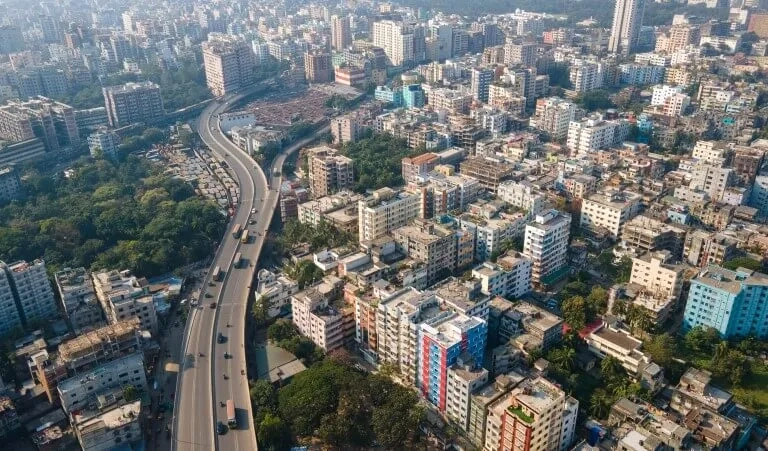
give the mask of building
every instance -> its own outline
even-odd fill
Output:
[[[207,84],[214,96],[218,97],[226,95],[255,84],[255,57],[251,46],[243,39],[233,35],[218,33],[209,33],[207,41],[202,44],[203,56]]]
[[[443,413],[447,412],[450,401],[451,410],[456,416],[463,417],[457,411],[461,409],[465,412],[468,405],[469,391],[463,388],[459,393],[448,391],[449,379],[448,369],[455,364],[459,366],[450,376],[461,376],[459,369],[472,359],[477,366],[482,365],[487,335],[487,323],[481,319],[451,312],[443,312],[421,324],[418,330],[417,375],[417,385],[425,398]],[[478,378],[487,378],[487,371],[480,374],[474,374],[468,383],[476,383]],[[454,379],[450,384],[452,388],[457,386]]]
[[[513,181],[504,181],[499,184],[497,192],[497,197],[512,206],[524,210],[532,217],[544,210],[547,203],[546,198],[543,194],[536,190],[531,183],[524,180],[519,182]]]
[[[513,302],[503,298],[497,297],[492,299],[488,317],[489,329],[489,342],[493,343],[508,344],[528,355],[533,351],[538,350],[546,351],[561,342],[563,335],[563,319],[552,313],[525,301]]]
[[[529,43],[508,43],[503,46],[504,64],[509,66],[516,65],[521,65],[527,67],[535,65],[536,59],[536,45]]]
[[[757,209],[758,211],[758,217],[763,218],[768,217],[768,175],[757,175],[755,178],[750,195],[748,205]]]
[[[107,451],[126,444],[142,440],[141,419],[141,399],[128,403],[109,403],[105,400],[104,404],[100,403],[96,409],[88,409],[76,412],[72,417],[73,429],[82,449],[86,451]]]
[[[474,99],[484,102],[488,102],[489,88],[494,76],[494,71],[490,69],[480,68],[473,68],[471,71],[471,84],[470,89]]]
[[[146,279],[133,276],[128,270],[120,271],[112,270],[92,274],[96,294],[110,324],[114,324],[138,317],[142,328],[154,333],[157,329],[157,316],[152,296],[149,292],[149,285]]]
[[[602,149],[606,149],[621,144],[629,135],[630,129],[630,125],[628,121],[619,119],[615,120],[604,120],[602,115],[595,114],[577,121],[571,121],[568,128],[567,141],[568,148],[577,153],[581,154],[585,154]]]
[[[86,138],[91,156],[95,158],[102,156],[111,160],[116,160],[118,157],[118,149],[121,139],[115,132],[105,128],[91,134]]]
[[[637,47],[642,23],[645,5],[644,0],[617,0],[615,7],[612,28],[608,44],[608,51],[612,53],[618,53],[626,55],[634,52]]]
[[[136,352],[81,372],[69,378],[59,382],[57,388],[62,408],[68,414],[86,407],[107,391],[114,389],[122,389],[129,385],[133,386],[140,391],[144,391],[148,388],[144,365],[144,358],[142,352]]]
[[[399,227],[407,225],[418,216],[421,208],[419,194],[404,192],[397,192],[388,187],[376,190],[373,194],[358,202],[359,228],[359,242],[371,241],[388,233]]]
[[[330,54],[321,50],[314,50],[308,51],[304,54],[304,60],[305,76],[308,83],[325,83],[333,80],[334,71]]]
[[[663,382],[663,369],[651,361],[650,357],[642,352],[642,341],[634,337],[626,330],[603,323],[588,334],[585,338],[589,351],[601,359],[610,356],[615,357],[629,374],[638,378],[643,386],[653,389],[660,386]]]
[[[372,39],[374,46],[384,49],[386,55],[392,65],[397,66],[412,64],[417,60],[417,28],[404,23],[391,20],[373,21],[372,30]],[[423,29],[419,28],[419,29],[423,43]]]
[[[320,348],[325,352],[329,352],[341,347],[345,341],[350,339],[355,335],[354,318],[354,309],[349,307],[341,308],[334,305],[333,301],[339,297],[344,282],[337,278],[332,278],[322,282],[291,297],[292,315],[292,320],[301,334],[309,338]]]
[[[7,396],[0,396],[0,438],[4,438],[21,427],[21,423],[14,404],[12,400]]]
[[[426,263],[428,285],[432,285],[453,272],[457,266],[457,246],[458,237],[453,231],[424,220],[417,220],[416,225],[408,225],[394,229],[392,233],[399,250],[412,259]],[[469,249],[470,261],[474,249]]]
[[[569,79],[571,83],[573,91],[578,92],[586,92],[600,88],[603,84],[603,71],[600,63],[580,59],[575,61],[570,68]]]
[[[340,144],[353,143],[361,139],[363,134],[366,130],[361,121],[355,114],[350,113],[338,117],[334,117],[331,121],[331,131],[333,138],[335,144]]]
[[[712,233],[697,229],[686,233],[683,251],[683,257],[684,261],[693,266],[703,268],[709,265],[723,265],[725,262],[738,255],[737,242],[730,236],[719,233]]]
[[[563,270],[566,270],[568,242],[570,230],[571,219],[570,215],[558,211],[553,208],[536,215],[533,221],[526,226],[523,255],[531,259],[532,263],[531,279],[534,284],[542,284],[546,285],[564,275]]]
[[[434,170],[441,160],[439,155],[434,153],[429,152],[413,157],[406,157],[401,160],[402,176],[406,184],[418,182],[420,178],[425,177]]]
[[[4,165],[0,167],[0,203],[15,200],[21,197],[22,193],[21,181],[19,175],[19,174],[14,165]]]
[[[646,293],[655,298],[676,301],[679,297],[683,286],[685,271],[685,267],[674,262],[671,252],[667,250],[661,250],[659,251],[649,252],[632,259],[632,269],[629,283],[641,286]]]
[[[22,143],[37,138],[45,145],[45,149],[49,152],[55,152],[80,144],[80,137],[74,114],[74,110],[71,106],[43,97],[37,96],[24,101],[8,101],[4,106],[0,107],[0,138],[13,143]],[[10,150],[6,148],[3,153]]]
[[[489,411],[489,423],[486,434],[485,450],[504,449],[504,450],[521,451],[538,449],[545,450],[560,450],[562,441],[563,421],[566,405],[566,396],[562,389],[545,379],[541,377],[535,379],[522,382],[516,387],[512,389],[507,397],[501,399],[501,406],[492,406],[494,416],[498,415],[501,423],[498,432],[490,433],[488,429],[494,426],[490,421],[491,411]],[[492,441],[498,436],[498,445]]]
[[[500,183],[511,176],[515,170],[515,166],[499,158],[484,156],[476,156],[468,158],[460,163],[460,173],[465,176],[471,177],[476,179],[480,182],[481,186],[495,193]]]
[[[108,117],[109,125],[115,129],[136,123],[154,124],[164,118],[165,113],[159,85],[147,81],[138,83],[131,82],[120,86],[103,87],[103,94]]]
[[[469,353],[462,353],[458,358],[456,363],[447,369],[446,401],[445,415],[455,424],[465,431],[468,429],[470,417],[471,409],[472,394],[479,389],[487,384],[489,379],[489,371],[480,366],[474,361]]]
[[[0,313],[0,333],[6,333],[18,327],[27,326],[43,321],[55,319],[58,315],[58,309],[52,288],[47,276],[46,269],[44,261],[39,259],[29,263],[22,261],[9,264],[0,261]]]
[[[753,32],[758,35],[759,38],[764,39],[768,38],[768,13],[762,12],[758,13],[754,13],[750,14],[750,16],[747,30],[749,32]]]
[[[85,268],[66,268],[58,272],[54,276],[59,295],[68,319],[73,328],[78,334],[83,330],[105,326],[104,315],[95,293],[91,277]]]
[[[591,194],[583,199],[580,226],[584,230],[596,234],[606,232],[615,239],[619,237],[625,223],[639,214],[642,206],[640,195],[625,191],[624,192],[600,193]]]
[[[495,263],[489,262],[485,262],[476,267],[472,271],[473,278],[480,280],[483,294],[493,296],[500,296],[511,299],[517,299],[521,298],[530,292],[532,288],[531,274],[532,272],[532,260],[520,254],[507,254],[497,259]]]
[[[718,331],[724,338],[754,336],[760,339],[768,338],[768,307],[761,299],[768,295],[768,275],[742,268],[732,271],[713,265],[703,270],[696,278],[692,279],[685,307],[683,327],[686,331],[698,326],[712,327]]]
[[[526,379],[519,374],[511,371],[503,375],[497,376],[493,382],[479,389],[471,395],[467,428],[465,430],[468,438],[478,449],[482,449],[485,442],[485,433],[487,421],[489,413],[489,406],[506,394],[519,383]]]
[[[350,18],[347,16],[341,16],[335,15],[331,17],[331,44],[333,49],[337,51],[342,51],[351,45],[352,41],[352,37],[350,25]]]
[[[711,199],[717,201],[721,200],[727,188],[732,185],[736,178],[732,168],[724,168],[709,164],[696,164],[691,171],[691,181],[688,187],[695,190],[700,190],[707,193]]]
[[[530,125],[549,134],[553,140],[562,140],[567,137],[570,123],[583,117],[583,112],[573,103],[557,97],[552,97],[545,99],[537,99],[536,104],[535,116],[530,119]]]
[[[349,158],[339,154],[338,150],[325,146],[313,147],[307,151],[307,156],[309,172],[308,176],[311,190],[314,197],[319,198],[339,191],[353,188],[354,184],[354,176],[353,161]]]

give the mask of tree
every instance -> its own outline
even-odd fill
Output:
[[[612,108],[616,106],[610,99],[607,91],[601,90],[591,90],[583,93],[574,100],[588,111],[602,110]]]
[[[738,257],[724,262],[723,267],[731,270],[735,270],[739,268],[744,268],[755,271],[761,271],[763,266],[761,262],[749,257]]]
[[[298,332],[293,324],[289,320],[281,319],[278,320],[267,329],[267,335],[269,339],[275,341],[279,341],[291,339],[298,336]]]
[[[575,296],[564,300],[561,306],[561,311],[566,322],[575,330],[582,330],[586,325],[586,302],[582,296]]]
[[[608,301],[608,292],[602,287],[596,284],[591,290],[586,300],[589,310],[589,315],[590,319],[599,314],[603,314],[606,312]]]
[[[281,418],[271,413],[267,413],[259,424],[257,436],[260,448],[272,451],[281,451],[289,448],[292,442],[290,434],[290,431]]]
[[[614,401],[606,390],[602,388],[599,388],[595,390],[590,398],[590,414],[600,419],[606,418]]]
[[[576,355],[575,349],[571,347],[558,347],[552,349],[547,356],[547,359],[560,369],[568,373],[572,371],[574,367]]]
[[[277,407],[277,394],[270,382],[266,380],[256,380],[250,382],[249,394],[254,414],[255,424],[260,423],[268,413],[274,413]]]
[[[418,424],[423,420],[424,412],[418,404],[418,398],[414,392],[403,387],[395,386],[391,388],[392,393],[389,400],[383,405],[374,410],[372,418],[372,425],[378,442],[386,449],[402,449],[404,445],[410,443],[415,439],[418,429]]]
[[[600,370],[601,378],[608,384],[618,380],[622,380],[626,378],[626,374],[619,360],[612,356],[607,356],[601,361]]]
[[[718,331],[712,327],[702,326],[697,326],[688,331],[684,338],[685,347],[697,353],[709,354],[713,352],[714,348],[720,341],[720,336]]]
[[[673,359],[675,347],[675,340],[667,333],[655,335],[644,342],[643,348],[650,356],[654,362],[663,367],[668,365]]]
[[[139,398],[139,394],[138,389],[134,385],[130,384],[123,387],[123,397],[126,402],[131,402]]]

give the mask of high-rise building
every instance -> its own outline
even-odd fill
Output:
[[[553,140],[561,140],[567,137],[570,122],[582,118],[583,112],[576,104],[557,97],[536,100],[535,114],[531,121],[531,127],[537,128],[549,134]]]
[[[44,260],[36,260],[30,263],[21,261],[8,265],[0,260],[0,309],[2,313],[0,321],[0,333],[4,333],[21,326],[27,326],[35,322],[53,319],[58,315],[58,311],[52,288],[47,276]]]
[[[518,254],[516,255],[506,255],[498,259],[495,263],[489,262],[485,262],[472,270],[472,276],[476,279],[480,280],[482,288],[481,289],[484,294],[495,296],[500,296],[511,299],[518,299],[528,294],[531,290],[532,286],[531,281],[532,263],[531,259]]]
[[[120,137],[113,131],[104,128],[89,135],[87,138],[88,145],[91,156],[95,158],[99,156],[99,154],[108,159],[115,160],[118,156],[118,148],[120,144]]]
[[[325,146],[320,146],[307,150],[307,156],[309,173],[308,175],[310,188],[314,197],[319,198],[346,189],[351,189],[354,185],[354,174],[353,163],[351,159],[338,153],[335,149]]]
[[[453,231],[437,225],[429,221],[417,220],[415,225],[408,225],[395,229],[392,233],[395,241],[402,252],[412,259],[423,262],[426,266],[428,284],[431,285],[437,282],[446,275],[454,271],[457,265],[457,236]]]
[[[127,270],[120,272],[114,270],[93,273],[94,289],[110,324],[126,321],[133,318],[138,318],[143,329],[155,332],[157,327],[157,316],[152,296],[149,291],[149,284],[145,278],[138,278],[134,276]]]
[[[691,180],[689,188],[706,192],[712,200],[717,201],[721,200],[727,187],[731,186],[736,178],[732,168],[724,168],[709,164],[705,164],[699,163],[694,166],[691,172]]]
[[[331,56],[329,53],[321,50],[312,50],[314,51],[309,51],[304,54],[305,79],[310,83],[324,83],[332,81],[334,72]]]
[[[575,92],[586,92],[600,88],[603,84],[603,74],[601,65],[595,62],[579,59],[574,62],[570,69],[569,78]]]
[[[560,272],[566,267],[567,259],[566,257],[570,230],[571,216],[552,209],[536,215],[534,221],[526,225],[523,255],[532,260],[532,268],[531,279],[534,284],[547,284],[552,279],[556,279],[561,276]]]
[[[54,275],[59,294],[66,314],[74,330],[78,333],[85,328],[101,327],[106,325],[101,307],[95,293],[90,275],[83,267],[71,269],[65,268]]]
[[[473,68],[471,72],[471,91],[474,99],[484,102],[488,102],[489,87],[493,79],[494,72],[490,69],[480,68]]]
[[[359,238],[360,242],[373,240],[409,223],[419,215],[421,207],[420,201],[421,195],[405,192],[397,192],[389,188],[382,188],[374,192],[371,196],[359,201],[358,205],[359,227]]]
[[[683,329],[687,331],[698,326],[713,327],[723,338],[754,336],[759,339],[768,338],[768,305],[764,300],[768,293],[768,275],[743,268],[732,271],[712,264],[702,271],[696,278],[692,279],[684,312]]]
[[[415,35],[416,28],[410,25],[390,20],[384,20],[382,21],[374,22],[372,30],[373,40],[374,45],[383,49],[391,64],[397,66],[405,64],[411,64],[416,61]],[[423,29],[420,29],[423,42]]]
[[[351,45],[352,40],[352,36],[350,28],[350,20],[348,16],[337,16],[335,15],[331,17],[331,41],[333,49],[337,51],[342,51]]]
[[[37,138],[43,142],[48,152],[54,152],[66,147],[76,145],[81,141],[74,114],[74,110],[71,106],[39,96],[23,102],[17,101],[10,101],[0,108],[0,138],[13,142],[21,142]]]
[[[641,202],[642,198],[639,194],[623,191],[624,192],[595,193],[583,198],[580,226],[583,230],[594,233],[604,232],[609,234],[616,240],[621,234],[625,223],[639,214],[642,207]]]
[[[331,121],[331,132],[333,136],[335,144],[340,144],[353,143],[359,140],[366,129],[358,118],[353,112],[345,115],[333,118]]]
[[[418,331],[418,350],[416,357],[418,362],[417,379],[417,384],[425,398],[442,412],[446,412],[450,398],[454,398],[457,394],[448,392],[449,379],[448,374],[448,369],[455,364],[467,363],[470,359],[477,365],[482,365],[487,337],[487,323],[482,319],[446,311],[421,324]],[[465,403],[468,409],[468,392]]]
[[[214,96],[223,96],[249,86],[255,83],[255,59],[252,48],[245,40],[235,36],[218,33],[210,33],[207,41],[202,44],[204,64],[207,84]]]
[[[643,18],[645,4],[645,0],[616,0],[612,28],[608,46],[608,51],[612,53],[630,54],[634,51],[637,45]]]
[[[2,165],[0,168],[0,203],[16,199],[21,196],[21,183],[19,174],[14,165]]]
[[[594,114],[577,121],[571,121],[569,124],[567,138],[567,147],[572,151],[579,154],[588,154],[601,149],[607,149],[620,144],[629,136],[630,128],[630,123],[625,119],[604,120],[602,115],[598,114]]]
[[[536,48],[535,44],[527,43],[509,43],[504,46],[504,64],[509,65],[513,65],[520,64],[527,67],[535,65],[536,57],[535,52]]]
[[[106,87],[102,89],[110,127],[118,128],[140,122],[151,124],[163,118],[165,113],[159,85],[148,81],[137,83],[131,82],[123,85]]]

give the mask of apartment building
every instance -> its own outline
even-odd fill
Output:
[[[311,339],[315,344],[326,352],[330,352],[343,346],[344,342],[354,334],[354,326],[349,330],[350,319],[353,323],[354,310],[338,307],[332,302],[340,296],[343,283],[340,279],[332,278],[292,296],[291,300],[292,312],[292,320],[301,334]]]
[[[530,292],[532,288],[532,260],[518,253],[507,253],[495,262],[484,262],[472,270],[472,276],[481,282],[482,292],[487,295],[494,296],[500,296],[512,299],[521,298]]]
[[[386,55],[392,65],[397,66],[414,63],[416,59],[416,27],[404,23],[391,20],[383,20],[372,23],[372,39],[374,46],[384,49]],[[422,39],[423,41],[423,29],[420,29]]]
[[[703,164],[699,163],[694,166],[691,171],[691,181],[688,187],[694,190],[700,190],[707,193],[712,200],[719,201],[722,199],[727,188],[733,184],[736,178],[732,168],[724,168],[709,164]]]
[[[526,225],[523,255],[532,260],[531,280],[535,284],[547,284],[560,277],[562,272],[566,269],[568,242],[570,232],[571,216],[554,209],[550,209],[536,215],[533,221]]]
[[[404,157],[401,161],[402,176],[406,184],[418,182],[420,178],[424,177],[433,170],[441,161],[440,156],[435,153],[429,152],[413,157]]]
[[[116,160],[118,156],[117,152],[120,142],[120,138],[116,133],[105,128],[89,135],[88,134],[87,141],[91,156],[95,158],[99,157],[100,155],[111,160]]]
[[[304,62],[305,76],[308,83],[326,83],[333,80],[334,70],[330,53],[322,50],[311,50],[304,53]]]
[[[14,165],[0,165],[0,203],[17,199],[22,195],[21,184],[19,174]]]
[[[491,405],[489,409],[484,450],[489,451],[500,449],[518,451],[530,450],[534,451],[559,450],[561,446],[564,413],[566,404],[566,397],[561,388],[541,377],[522,381],[506,395]]]
[[[417,372],[417,386],[421,391],[423,396],[441,412],[446,413],[450,399],[453,413],[468,404],[469,391],[448,393],[449,382],[448,368],[455,364],[461,366],[472,359],[477,366],[482,365],[487,335],[487,324],[483,319],[445,311],[420,324],[418,329]],[[478,384],[477,377],[487,379],[487,372],[475,375],[472,382]],[[456,386],[456,380],[451,383],[452,388]]]
[[[497,401],[506,394],[519,383],[525,380],[525,377],[513,371],[511,371],[505,374],[497,376],[493,382],[478,389],[471,395],[466,433],[468,438],[478,449],[482,449],[485,442],[485,437],[486,427],[489,410],[489,406]]]
[[[455,232],[430,222],[422,220],[416,220],[414,224],[393,229],[392,234],[397,245],[401,252],[413,259],[425,263],[428,276],[428,284],[432,285],[454,271],[457,267],[458,255],[458,237]],[[475,249],[471,248],[462,250],[467,253],[470,261]],[[467,255],[460,259],[466,261]]]
[[[255,58],[252,47],[242,38],[232,35],[220,33],[209,33],[207,41],[202,43],[203,57],[206,79],[207,84],[214,96],[218,97],[233,93],[243,88],[253,85],[255,81]]]
[[[472,98],[471,94],[462,92],[447,88],[435,88],[427,93],[427,103],[436,111],[444,110],[450,113],[459,114],[467,114],[470,106],[472,102]]]
[[[78,373],[67,379],[61,380],[58,384],[57,389],[62,408],[68,414],[86,407],[95,401],[97,397],[112,389],[123,389],[128,386],[134,386],[140,391],[145,391],[148,387],[144,366],[144,357],[142,352],[136,352]]]
[[[489,88],[494,76],[494,70],[483,68],[473,68],[470,74],[471,78],[470,90],[474,99],[484,102],[488,102]]]
[[[727,261],[734,257],[738,254],[738,243],[734,238],[720,233],[714,233],[697,229],[689,232],[685,235],[685,239],[683,251],[683,260],[692,266],[704,268],[710,265],[722,265]]]
[[[121,271],[111,270],[92,274],[96,294],[110,324],[114,324],[134,318],[138,318],[142,328],[154,333],[157,329],[157,316],[152,296],[149,291],[149,285],[146,279],[134,276],[127,270]]]
[[[579,109],[577,105],[569,101],[556,97],[536,100],[536,108],[534,116],[530,120],[530,126],[543,131],[549,134],[553,140],[557,141],[562,140],[567,138],[570,122],[580,120],[583,115],[583,110]]]
[[[513,165],[501,159],[484,156],[476,156],[465,159],[460,165],[460,171],[463,175],[477,179],[483,187],[495,193],[500,183],[511,176],[515,169]]]
[[[0,260],[0,310],[2,314],[0,320],[0,333],[6,333],[18,327],[26,327],[31,323],[55,319],[59,313],[53,291],[46,272],[45,262],[39,259],[30,263],[23,261],[7,264]]]
[[[522,213],[504,214],[497,217],[484,217],[476,215],[470,212],[463,214],[456,219],[461,229],[473,235],[475,244],[475,261],[481,262],[487,260],[495,253],[502,249],[502,243],[508,240],[512,240],[523,235],[528,217],[527,215]]]
[[[578,92],[586,92],[600,88],[603,84],[603,75],[602,64],[595,62],[578,59],[573,62],[570,69],[569,76],[573,91]]]
[[[9,101],[0,108],[0,138],[13,143],[19,143],[37,138],[42,142],[48,152],[55,152],[79,144],[81,140],[75,119],[74,110],[71,106],[40,96],[36,96],[24,101]]]
[[[75,412],[71,420],[75,434],[83,451],[105,451],[121,447],[142,440],[141,415],[141,399],[128,403],[115,403],[110,400],[100,404],[94,409],[87,409]]]
[[[536,45],[531,43],[508,43],[503,46],[504,64],[508,66],[515,65],[521,65],[527,67],[535,65],[536,55]]]
[[[417,373],[418,363],[418,350],[421,343],[416,339],[419,332],[419,325],[423,322],[436,317],[440,313],[439,302],[433,292],[421,292],[413,288],[404,288],[381,300],[378,304],[376,316],[376,328],[377,346],[376,353],[380,362],[392,364],[398,368],[401,378],[408,384],[415,386],[421,379],[421,374]]]
[[[103,312],[96,295],[91,277],[85,268],[66,268],[58,272],[54,276],[59,295],[68,320],[78,335],[82,330],[102,327],[106,325]]]
[[[532,217],[544,210],[547,204],[546,197],[541,193],[528,181],[524,180],[520,181],[504,181],[498,184],[497,197],[506,202],[514,207],[525,210],[528,215]]]
[[[606,149],[619,145],[629,136],[630,126],[629,122],[623,119],[609,120],[604,120],[602,115],[598,114],[594,114],[577,121],[571,121],[568,127],[567,145],[570,150],[579,154],[587,154],[602,149]]]
[[[643,291],[653,298],[676,302],[679,298],[683,285],[686,267],[675,262],[670,251],[666,250],[660,250],[646,253],[632,259],[632,269],[629,283],[642,287]]]
[[[445,416],[464,431],[468,430],[470,415],[470,407],[473,393],[488,383],[489,377],[489,372],[472,359],[469,353],[462,353],[458,358],[456,363],[447,369],[446,397],[445,406]]]
[[[691,285],[684,312],[683,327],[686,331],[698,326],[703,326],[715,328],[725,338],[753,335],[759,339],[768,338],[768,307],[763,299],[768,295],[768,275],[742,268],[733,271],[712,265],[702,271],[698,276],[691,280]]]
[[[123,85],[106,87],[102,88],[109,125],[114,128],[118,128],[137,123],[154,124],[164,118],[165,113],[159,85],[146,80],[146,82],[131,82]]]
[[[331,44],[333,49],[337,51],[342,51],[351,45],[352,41],[352,37],[349,16],[343,16],[333,15],[331,18]]]
[[[606,232],[615,239],[619,237],[625,223],[639,214],[642,207],[640,195],[626,191],[621,192],[601,193],[591,194],[583,199],[580,226],[583,230],[593,233]]]
[[[311,190],[315,198],[325,196],[342,190],[354,188],[354,170],[352,160],[346,156],[340,155],[338,151],[332,148],[325,146],[313,147],[307,151],[307,156],[309,172],[308,176]]]
[[[373,194],[358,202],[359,238],[360,242],[371,241],[388,233],[399,227],[407,225],[420,214],[420,195],[406,192],[397,192],[388,187],[376,190]]]
[[[366,129],[359,118],[353,113],[350,113],[331,119],[331,131],[333,138],[335,144],[342,144],[353,143],[359,140],[362,136]]]
[[[491,303],[491,307],[489,311],[489,339],[496,343],[511,343],[515,348],[520,350],[526,355],[535,350],[541,350],[545,351],[558,344],[563,338],[563,319],[552,313],[525,301],[513,302],[503,298],[494,298]]]

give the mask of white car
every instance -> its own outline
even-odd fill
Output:
[[[255,214],[257,210],[255,209],[257,208],[252,208],[251,213],[251,214]]]

